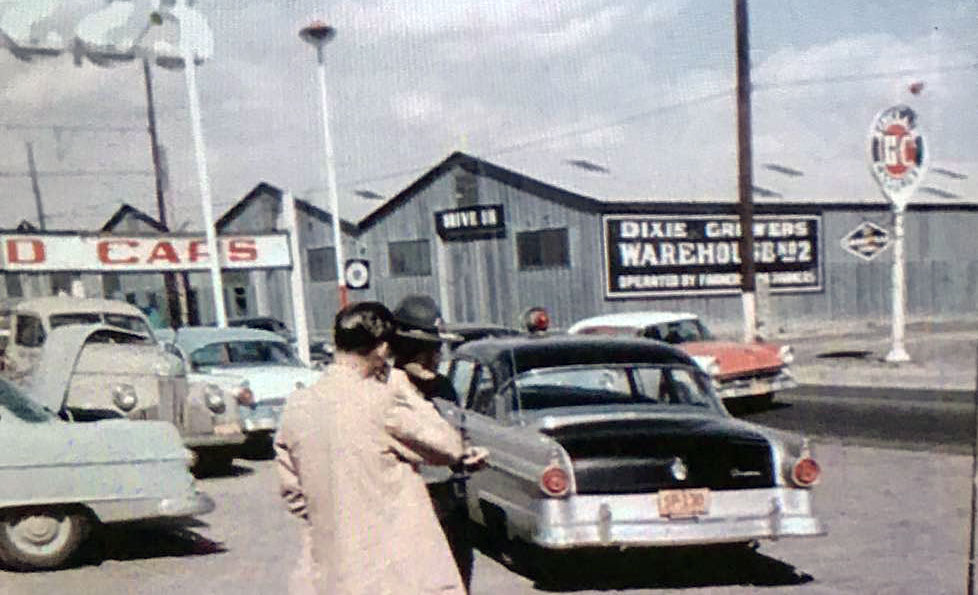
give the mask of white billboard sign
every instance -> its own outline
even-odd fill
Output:
[[[210,263],[206,239],[202,237],[164,235],[146,236],[22,234],[0,234],[0,269],[11,272],[52,272],[57,271],[104,272],[204,271],[209,269]],[[218,240],[222,269],[288,268],[292,265],[287,234],[249,235],[220,236]]]

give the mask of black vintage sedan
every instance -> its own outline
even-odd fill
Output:
[[[471,476],[467,492],[471,517],[498,535],[548,548],[651,546],[739,542],[795,536],[815,536],[826,532],[812,509],[812,488],[821,473],[807,439],[732,418],[713,391],[710,379],[688,355],[666,344],[639,339],[556,335],[503,338],[466,343],[452,353],[447,372],[459,396],[458,404],[441,403],[446,416],[465,430],[472,443],[490,448],[490,467]]]

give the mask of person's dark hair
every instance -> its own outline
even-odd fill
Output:
[[[353,303],[340,310],[335,317],[334,328],[334,343],[337,350],[362,354],[368,353],[384,342],[389,342],[393,336],[394,330],[394,320],[393,315],[388,308],[378,302],[367,301]]]

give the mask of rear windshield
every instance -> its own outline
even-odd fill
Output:
[[[235,366],[266,365],[270,364],[300,366],[301,364],[294,356],[290,347],[284,343],[273,341],[234,341],[211,344],[195,351],[191,355],[191,363],[194,369],[214,367]]]
[[[536,369],[520,375],[516,380],[520,408],[526,410],[613,404],[685,405],[715,408],[715,398],[711,392],[708,378],[698,370],[690,367],[602,365],[598,366],[582,366]]]
[[[82,313],[53,314],[49,318],[49,323],[52,328],[74,324],[93,324],[104,323],[124,329],[152,336],[152,334],[146,322],[140,317],[131,315],[112,313],[88,312]]]

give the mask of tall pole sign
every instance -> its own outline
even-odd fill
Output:
[[[904,250],[904,216],[908,202],[926,173],[928,153],[925,149],[916,114],[909,106],[897,105],[881,111],[875,118],[870,130],[869,143],[870,168],[884,195],[891,203],[894,214],[892,280],[892,346],[885,359],[889,362],[905,362],[911,360],[904,346],[906,303],[905,261]]]

